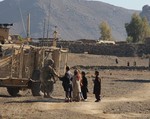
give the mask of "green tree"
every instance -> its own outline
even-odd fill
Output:
[[[145,17],[143,18],[140,17],[139,14],[134,13],[132,16],[131,22],[130,23],[126,23],[125,26],[128,37],[129,38],[133,40],[132,41],[133,43],[145,41],[143,40],[150,35],[150,26],[147,19]],[[128,40],[130,39],[126,39]]]
[[[141,41],[144,41],[146,39],[144,38],[150,37],[150,25],[146,17],[143,17],[142,20],[142,28]]]
[[[129,36],[128,36],[126,40],[127,40],[128,43],[132,43],[133,42],[133,38]]]
[[[108,41],[112,40],[112,36],[111,29],[108,23],[104,21],[102,23],[101,21],[100,27],[99,25],[101,37],[99,38],[102,40],[110,40]]]

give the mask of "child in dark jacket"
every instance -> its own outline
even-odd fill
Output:
[[[99,102],[101,99],[101,78],[99,76],[99,72],[97,71],[95,71],[95,79],[93,80],[94,84],[94,88],[93,92],[95,95],[96,101],[94,102]]]
[[[85,101],[87,100],[87,96],[88,88],[87,89],[88,84],[87,77],[86,79],[85,72],[83,70],[81,74],[82,74],[82,76],[81,89],[83,97]]]

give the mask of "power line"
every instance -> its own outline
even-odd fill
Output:
[[[18,0],[18,4],[17,4],[21,18],[23,27],[24,33],[27,34],[25,25],[23,17],[22,12],[20,5],[20,0]],[[17,1],[16,0],[16,2],[17,2]]]

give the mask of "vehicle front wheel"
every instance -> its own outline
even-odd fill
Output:
[[[16,97],[17,96],[19,92],[19,88],[13,87],[8,87],[7,90],[10,95],[14,97]]]
[[[32,76],[33,83],[32,81],[31,83],[31,87],[32,95],[35,96],[41,96],[40,91],[40,70],[34,70]],[[34,81],[35,81],[35,82],[34,83]],[[36,81],[37,81],[37,82],[36,83]]]

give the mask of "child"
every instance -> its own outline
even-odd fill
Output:
[[[83,70],[81,74],[82,74],[82,82],[81,89],[85,102],[87,100],[87,96],[88,88],[87,89],[88,84],[87,77],[86,79],[85,72]]]
[[[93,92],[95,95],[96,101],[94,102],[99,102],[101,99],[101,78],[99,76],[99,72],[97,71],[95,71],[95,78],[93,82],[94,82],[94,88]]]

